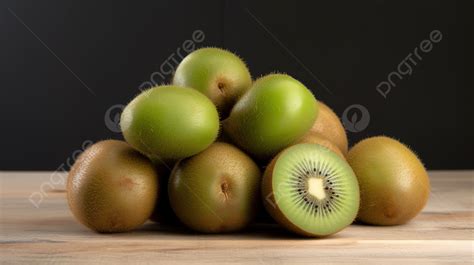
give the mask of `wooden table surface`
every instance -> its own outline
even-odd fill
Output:
[[[432,171],[430,174],[432,186],[432,193],[428,204],[420,215],[406,225],[389,227],[379,227],[359,225],[352,225],[336,235],[322,239],[306,239],[295,237],[275,225],[261,224],[251,226],[248,231],[236,234],[216,235],[205,235],[191,232],[179,227],[165,227],[149,222],[137,231],[120,234],[97,234],[87,229],[75,221],[69,210],[65,199],[64,184],[67,175],[48,172],[0,172],[1,199],[0,206],[0,227],[1,231],[0,248],[0,264],[24,263],[29,264],[61,264],[65,263],[110,264],[128,263],[149,264],[199,264],[203,263],[224,264],[251,263],[255,264],[346,263],[395,263],[399,264],[442,263],[473,264],[474,232],[473,199],[474,171]]]

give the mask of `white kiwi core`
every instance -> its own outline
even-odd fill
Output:
[[[324,182],[323,178],[319,177],[310,177],[312,178],[308,178],[307,182],[308,188],[308,193],[318,199],[318,200],[322,200],[326,198],[326,193],[324,189]]]

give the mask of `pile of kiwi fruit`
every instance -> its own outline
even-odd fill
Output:
[[[120,126],[125,140],[106,140],[97,142],[82,153],[71,169],[67,184],[67,197],[71,211],[78,221],[92,230],[103,233],[122,232],[136,229],[149,220],[165,224],[177,224],[202,233],[223,233],[243,230],[265,212],[281,227],[298,235],[309,237],[324,237],[342,230],[356,221],[373,225],[396,225],[406,223],[417,215],[427,202],[430,190],[429,178],[423,164],[409,148],[393,138],[382,136],[366,138],[349,149],[347,135],[338,117],[327,105],[318,101],[310,90],[298,80],[286,74],[272,73],[253,80],[245,62],[234,53],[218,48],[203,48],[190,53],[178,66],[170,84],[153,87],[143,92],[130,101],[121,114]]]

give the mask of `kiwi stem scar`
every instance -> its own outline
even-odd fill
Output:
[[[223,219],[203,200],[202,200],[200,196],[194,192],[192,188],[185,182],[183,182],[184,185],[189,192],[196,198],[214,215],[222,222],[223,222]]]
[[[308,193],[313,196],[317,198],[318,200],[322,200],[326,198],[326,193],[324,190],[324,182],[323,178],[319,177],[312,177],[307,180],[308,189]]]

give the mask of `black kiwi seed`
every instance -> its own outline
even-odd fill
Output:
[[[270,192],[279,184],[285,184],[282,195],[273,199],[281,199],[284,203],[276,201],[273,202],[281,207],[271,207],[272,205],[266,204],[268,211],[278,211],[284,214],[276,215],[282,218],[277,222],[293,231],[307,235],[327,235],[338,231],[352,222],[357,214],[359,199],[357,180],[349,165],[339,157],[334,155],[329,155],[320,146],[307,144],[299,144],[286,149],[270,165],[266,175],[272,177],[263,188],[265,192]],[[313,195],[313,184],[315,192]]]
[[[317,167],[314,167],[308,163],[308,164],[294,169],[292,176],[296,177],[297,182],[294,186],[300,197],[300,198],[312,208],[313,213],[318,213],[318,209],[322,209],[325,211],[319,211],[323,214],[333,211],[334,204],[334,200],[340,196],[333,190],[333,179],[332,172],[324,172],[320,169],[321,165],[317,165]],[[311,196],[306,189],[306,185],[304,181],[312,177],[319,172],[319,176],[323,177],[325,181],[324,185],[324,189],[329,196],[325,199],[321,201]]]

